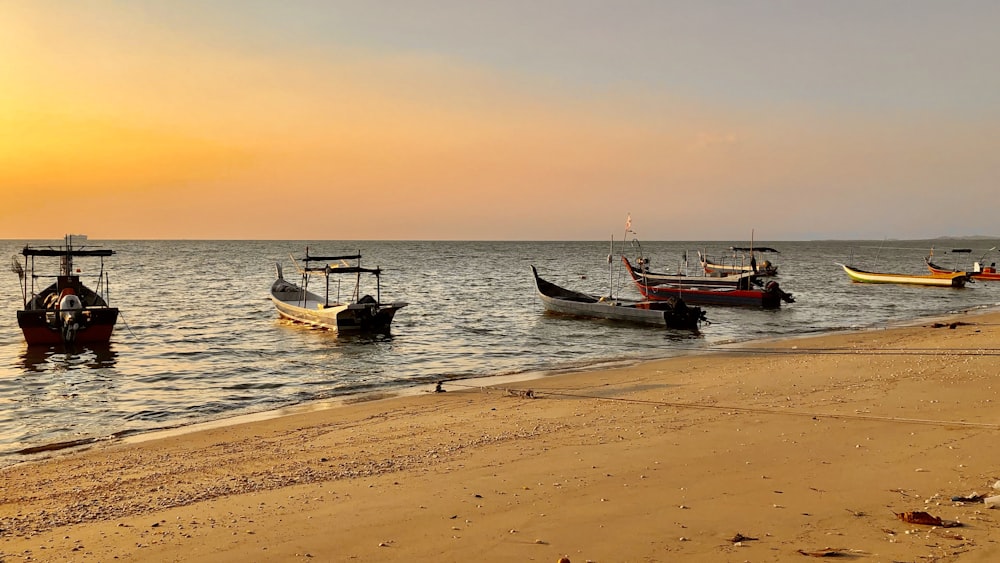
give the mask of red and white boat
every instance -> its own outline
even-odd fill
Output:
[[[984,257],[977,261],[973,261],[973,269],[964,272],[973,280],[996,281],[1000,281],[1000,274],[997,270],[995,261],[988,266],[982,264]],[[928,268],[932,274],[939,275],[946,275],[961,272],[960,270],[946,268],[932,262],[933,252],[933,248],[931,254],[924,259]],[[971,249],[965,248],[960,249],[953,249],[950,253],[959,254],[967,254],[971,253]],[[997,250],[994,246],[990,251]]]
[[[680,284],[651,283],[623,257],[629,272],[639,292],[648,300],[666,300],[680,298],[689,304],[761,307],[767,309],[778,309],[782,302],[793,303],[794,299],[792,295],[783,291],[777,282],[771,281],[762,288],[753,287],[743,288],[736,286],[700,285],[696,283]]]
[[[85,235],[66,235],[64,245],[46,246],[25,246],[21,253],[25,259],[24,266],[15,255],[11,269],[20,276],[23,308],[17,311],[18,323],[28,345],[44,345],[101,344],[109,341],[118,317],[119,309],[108,305],[108,277],[104,267],[104,258],[114,255],[114,250],[76,245],[86,241]],[[100,266],[96,273],[96,290],[92,290],[81,282],[82,270],[74,267],[74,258],[99,258]],[[59,259],[58,274],[38,273],[35,263],[38,258]],[[36,287],[36,279],[55,278],[53,283]]]

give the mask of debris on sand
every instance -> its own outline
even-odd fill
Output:
[[[944,520],[938,517],[922,511],[906,511],[908,512],[895,513],[896,517],[905,522],[913,524],[936,526],[947,528],[961,526],[961,523],[952,521]]]
[[[820,550],[812,551],[808,551],[801,549],[797,550],[800,554],[812,557],[839,557],[848,555],[845,550],[826,548]]]

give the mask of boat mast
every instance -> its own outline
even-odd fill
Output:
[[[356,273],[356,283],[353,296],[351,301],[357,302],[360,297],[360,288],[361,270],[362,264],[360,248],[356,254],[358,255],[357,264],[358,271]]]
[[[73,242],[73,235],[66,234],[64,238],[64,241],[66,252],[61,258],[61,262],[60,275],[64,276],[68,276],[72,275],[72,268],[73,262],[72,258]]]
[[[325,307],[329,307],[329,281],[331,269],[328,263],[324,268],[325,282]]]
[[[614,279],[613,252],[614,254],[613,245],[613,235],[612,233],[609,249],[609,253],[607,257],[607,261],[609,269],[609,297],[613,299],[614,293]]]

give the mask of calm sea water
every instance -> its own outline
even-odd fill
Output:
[[[536,264],[542,277],[577,290],[606,295],[613,284],[622,295],[637,297],[636,290],[608,269],[609,242],[91,241],[118,252],[109,259],[111,301],[123,311],[110,347],[66,350],[27,347],[16,324],[16,311],[21,305],[17,275],[8,271],[0,281],[0,466],[26,459],[15,451],[41,445],[170,427],[367,391],[429,385],[436,381],[555,370],[670,356],[738,341],[892,324],[950,312],[996,306],[1000,300],[1000,283],[978,283],[964,290],[851,284],[836,262],[849,262],[866,269],[920,273],[931,241],[890,241],[758,242],[778,248],[779,283],[798,300],[775,311],[707,306],[710,324],[695,334],[546,315],[535,294],[528,265]],[[277,260],[290,270],[289,254],[301,256],[307,244],[315,253],[362,251],[366,265],[384,267],[382,298],[411,303],[397,314],[389,337],[340,336],[280,321],[267,297]],[[647,242],[641,245],[656,269],[676,269],[686,251],[697,265],[697,249],[721,256],[732,242]],[[939,261],[951,266],[951,258],[940,251],[952,247],[988,248],[982,241],[937,241]],[[0,241],[0,249],[13,256],[29,241]],[[84,282],[93,287],[96,271],[80,260]]]

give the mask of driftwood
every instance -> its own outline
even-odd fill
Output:
[[[922,511],[906,511],[908,512],[895,513],[896,517],[905,522],[913,524],[936,526],[947,528],[961,526],[961,523],[952,521],[944,520],[938,517]]]
[[[841,557],[848,554],[843,550],[826,548],[828,549],[824,549],[815,551],[797,550],[800,554],[812,557]]]

